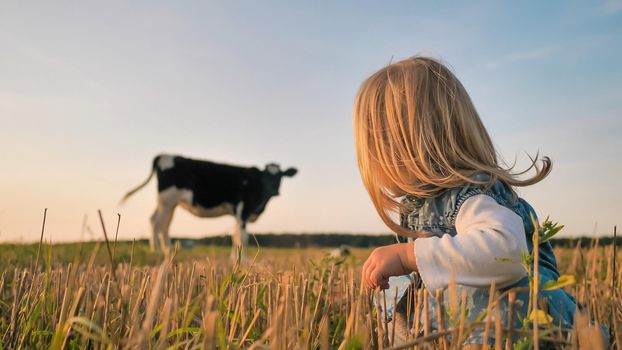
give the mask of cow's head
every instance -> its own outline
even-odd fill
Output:
[[[296,168],[289,168],[285,171],[281,171],[280,166],[274,163],[268,163],[262,173],[262,183],[264,187],[264,193],[270,196],[275,196],[279,194],[279,189],[282,177],[286,176],[290,177],[294,176],[297,172]]]

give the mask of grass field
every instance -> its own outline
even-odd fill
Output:
[[[393,345],[387,325],[369,291],[360,287],[360,267],[370,250],[354,248],[351,256],[342,259],[328,258],[326,249],[299,249],[249,248],[242,264],[230,262],[228,247],[195,246],[191,249],[178,249],[167,257],[150,253],[146,244],[124,242],[116,244],[97,243],[46,245],[0,245],[0,338],[3,349],[127,349],[208,349],[219,348],[328,349],[387,348]],[[567,287],[586,307],[585,317],[580,317],[574,331],[564,336],[552,325],[541,325],[536,336],[557,348],[598,349],[597,328],[590,326],[588,320],[607,325],[613,332],[611,348],[619,349],[622,329],[622,285],[614,272],[613,246],[556,250],[563,273],[577,276],[577,284]],[[457,323],[455,327],[442,333],[413,336],[408,348],[456,348],[460,342],[449,339],[464,339],[469,325]],[[500,336],[497,348],[529,347],[534,335],[513,329],[514,335],[524,335],[523,343],[512,345]],[[485,316],[482,325],[505,336],[509,329]],[[424,299],[417,298],[413,303],[420,304]]]

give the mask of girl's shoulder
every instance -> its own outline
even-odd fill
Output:
[[[489,175],[479,174],[473,177],[474,181],[457,187],[447,189],[432,197],[418,197],[407,194],[402,201],[403,207],[400,217],[402,226],[417,231],[423,230],[441,233],[455,233],[455,220],[462,205],[470,198],[477,195],[486,195],[492,198],[500,205],[508,208],[525,218],[532,210],[528,203],[517,197],[514,191],[507,185],[501,181],[495,181],[490,185],[489,180]]]
[[[478,174],[473,177],[474,182],[463,184],[465,185],[455,188],[450,189],[443,195],[446,196],[445,200],[449,201],[454,207],[456,213],[458,210],[465,201],[473,196],[482,194],[491,197],[500,205],[510,208],[514,207],[519,199],[510,186],[499,180],[490,182],[490,176],[486,174]]]
[[[459,187],[451,189],[445,194],[446,198],[438,199],[445,202],[449,214],[448,221],[454,225],[457,216],[463,204],[470,198],[477,195],[485,195],[494,199],[496,203],[516,213],[523,221],[527,230],[532,230],[532,218],[538,221],[536,213],[532,206],[525,200],[517,195],[515,191],[507,184],[500,180],[496,180],[490,184],[469,183]],[[489,179],[488,175],[477,175],[476,181],[480,182],[485,182]]]

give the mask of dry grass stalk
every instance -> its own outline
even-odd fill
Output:
[[[362,257],[357,257],[339,265],[332,260],[323,260],[310,249],[296,256],[285,250],[236,266],[230,264],[228,252],[196,256],[190,259],[176,257],[174,253],[162,265],[144,264],[146,245],[119,242],[114,250],[115,269],[111,271],[110,256],[96,244],[84,245],[79,256],[72,255],[62,263],[55,259],[62,256],[62,245],[41,244],[39,266],[34,270],[36,246],[28,262],[4,267],[0,272],[0,339],[2,348],[89,348],[94,349],[243,348],[381,348],[390,344],[395,348],[405,348],[389,338],[384,316],[378,306],[358,279]],[[611,329],[612,348],[619,347],[622,315],[621,283],[612,270],[617,267],[613,247],[604,249],[591,245],[579,253],[577,249],[557,250],[562,271],[574,263],[579,283],[572,288],[573,293],[589,313],[567,340],[559,330],[539,332],[538,338],[564,348],[595,347],[603,345],[598,327],[594,326],[596,318]],[[439,308],[431,310],[430,295],[422,289],[411,291],[406,308],[414,313],[408,348],[458,348],[475,325],[467,322],[464,312],[467,297],[457,298],[456,285],[450,286],[447,312]],[[494,323],[487,319],[476,326],[495,332],[495,338],[503,341],[506,348],[512,348],[511,338],[534,336],[513,328],[513,319],[503,326],[497,314]],[[434,312],[442,327],[436,330],[431,328],[430,312]],[[514,310],[515,294],[508,293],[509,313]],[[392,291],[386,296],[396,301]],[[492,315],[500,311],[492,305]],[[453,326],[444,330],[445,321]],[[181,250],[178,255],[188,254]]]
[[[482,350],[488,350],[488,341],[490,333],[491,324],[492,318],[492,311],[494,298],[496,287],[495,281],[494,280],[490,287],[489,292],[489,297],[487,309],[486,314],[486,320],[483,337],[484,341],[482,345]]]

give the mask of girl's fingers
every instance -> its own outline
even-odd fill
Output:
[[[368,262],[366,261],[363,266],[361,272],[361,277],[364,282],[365,279],[366,273],[368,265]]]
[[[375,284],[373,282],[370,277],[371,274],[374,270],[376,266],[375,264],[370,264],[367,268],[363,276],[363,278],[368,287],[372,289],[375,288]]]
[[[365,281],[367,276],[368,276],[370,265],[371,267],[371,261],[368,259],[367,259],[364,264],[362,270],[362,280]]]
[[[368,282],[367,282],[369,286],[370,289],[375,289],[377,287],[377,283],[371,278],[371,276],[368,277]]]
[[[373,282],[374,286],[378,286],[382,284],[383,278],[381,271],[377,270],[372,271],[370,275],[370,280]]]
[[[365,276],[370,264],[369,258],[368,260],[366,260],[363,266],[362,271],[362,276]]]

